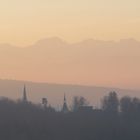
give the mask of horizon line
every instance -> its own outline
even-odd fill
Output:
[[[92,87],[97,88],[101,88],[108,89],[108,88],[116,90],[123,90],[136,91],[140,91],[140,89],[127,88],[115,87],[104,86],[94,85],[79,84],[73,83],[74,84],[70,83],[57,83],[53,82],[55,83],[51,82],[46,82],[48,81],[44,82],[38,81],[24,80],[8,79],[0,78],[0,81],[9,81],[22,82],[23,84],[23,85],[28,83],[33,84],[44,84],[53,85],[68,86],[84,87],[89,87],[94,88]]]
[[[93,41],[102,42],[106,42],[121,43],[119,42],[129,40],[134,41],[140,43],[140,40],[137,39],[132,37],[128,38],[124,38],[116,39],[117,40],[113,39],[105,39],[91,38],[93,37],[77,40],[79,41],[69,41],[66,39],[61,38],[63,37],[55,36],[49,36],[51,37],[47,37],[41,38],[28,45],[24,46],[20,45],[17,45],[13,43],[7,42],[0,42],[0,46],[4,45],[6,46],[17,47],[24,48],[26,47],[30,47],[37,44],[37,43],[41,41],[50,40],[54,39],[55,41],[55,39],[64,43],[69,44],[67,45],[72,45],[85,42],[88,41]]]

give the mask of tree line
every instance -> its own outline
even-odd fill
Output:
[[[45,106],[34,104],[30,102],[14,101],[7,98],[0,98],[0,139],[5,140],[138,140],[140,137],[140,99],[135,97],[134,98],[126,96],[119,99],[116,92],[111,92],[106,96],[105,96],[101,102],[101,109],[92,108],[94,109],[91,111],[79,111],[80,107],[89,105],[88,101],[83,97],[74,97],[71,107],[71,111],[64,113],[60,111],[56,111],[55,109],[50,106]]]

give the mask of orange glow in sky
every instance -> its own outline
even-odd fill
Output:
[[[104,40],[118,40],[124,38],[134,38],[140,41],[140,27],[139,29],[140,21],[140,0],[119,0],[115,1],[109,0],[72,0],[70,1],[60,0],[11,0],[13,1],[6,0],[0,0],[0,21],[1,19],[0,28],[0,43],[11,43],[15,45],[24,46],[30,45],[37,40],[45,37],[58,36],[70,42],[75,42],[88,38],[92,38]]]
[[[136,40],[140,41],[140,0],[115,0],[117,1],[109,0],[68,0],[70,1],[62,0],[0,0],[0,43],[8,43],[18,47],[23,46],[34,46],[34,49],[28,47],[21,51],[13,47],[12,49],[8,47],[1,48],[0,61],[0,78],[27,80],[44,82],[65,83],[110,86],[139,88],[140,79],[139,74],[140,70],[140,65],[138,60],[140,60],[140,48],[139,50],[140,43],[134,40],[130,40],[119,42],[120,39],[133,38]],[[56,36],[70,42],[66,45],[58,39],[54,39],[50,44],[52,45],[44,45],[36,44],[35,42],[40,39],[46,38]],[[95,41],[90,44],[90,40],[86,45],[86,42],[81,42],[80,41],[90,38],[97,40],[105,40],[99,44]],[[70,44],[75,42],[79,42],[81,43],[70,45]],[[71,47],[71,50],[64,48],[62,47]],[[113,42],[103,42],[109,40],[115,41]],[[63,46],[56,46],[57,43]],[[80,45],[81,49],[78,49]]]

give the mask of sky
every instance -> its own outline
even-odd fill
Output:
[[[91,38],[105,40],[118,40],[124,38],[134,38],[140,41],[140,27],[139,29],[140,21],[140,0],[115,0],[117,1],[109,0],[49,0],[0,0],[0,43],[10,43],[19,46],[27,46],[33,44],[37,40],[47,37],[56,36],[60,37],[69,42],[76,42],[87,38]]]
[[[46,48],[48,56],[42,51],[44,48],[35,51],[31,49],[29,54],[29,50],[20,54],[17,49],[13,48],[13,51],[2,49],[0,60],[0,70],[1,68],[0,78],[15,79],[44,82],[65,83],[76,84],[74,83],[89,85],[113,86],[129,88],[139,88],[140,78],[139,74],[140,68],[139,60],[140,56],[138,44],[140,44],[130,39],[130,47],[129,45],[129,41],[124,45],[129,46],[126,50],[123,48],[124,44],[119,42],[120,39],[134,38],[135,40],[140,41],[140,0],[68,0],[0,0],[0,44],[2,43],[11,44],[18,47],[33,46],[38,46],[37,41],[44,38],[59,37],[69,43],[80,42],[86,39],[92,38],[98,40],[106,41],[110,40],[114,41],[113,46],[117,46],[116,48],[120,47],[115,53],[113,49],[107,48],[105,50],[103,45],[101,50],[95,47],[92,51],[90,49],[71,51],[71,54],[66,50],[64,51],[62,46],[61,50],[55,50],[55,54],[49,54],[49,51],[54,52],[53,48]],[[55,72],[60,63],[64,63],[62,67],[58,69],[58,73]],[[29,67],[25,70],[22,67],[22,63]],[[97,50],[98,54],[95,53],[95,57],[92,57],[92,52],[96,52]],[[106,73],[101,72],[104,67],[106,69]],[[70,59],[67,57],[71,55],[74,57]],[[3,54],[3,52],[9,52],[9,56],[7,53]],[[111,51],[113,51],[114,56],[112,56]],[[80,72],[79,67],[83,70]],[[94,74],[92,74],[92,70],[94,70]],[[42,72],[42,75],[37,75]],[[79,57],[75,54],[81,55]],[[41,53],[38,55],[39,50]],[[72,69],[70,68],[77,68],[78,69]],[[44,75],[44,74],[46,74],[46,79]],[[61,79],[62,75],[64,79]],[[107,79],[108,76],[111,79]],[[80,44],[83,45],[84,42]],[[134,42],[135,48],[133,45]],[[102,52],[102,55],[99,53]]]

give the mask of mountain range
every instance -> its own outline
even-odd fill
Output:
[[[140,89],[140,73],[139,75],[140,67],[140,42],[136,40],[132,39],[124,39],[117,42],[113,41],[103,41],[99,40],[89,39],[76,43],[68,43],[57,37],[50,38],[44,39],[38,41],[34,44],[26,47],[20,47],[12,45],[6,44],[0,44],[0,76],[2,79],[25,80],[29,81],[42,82],[68,84],[92,85],[110,87],[128,88],[135,89]]]

